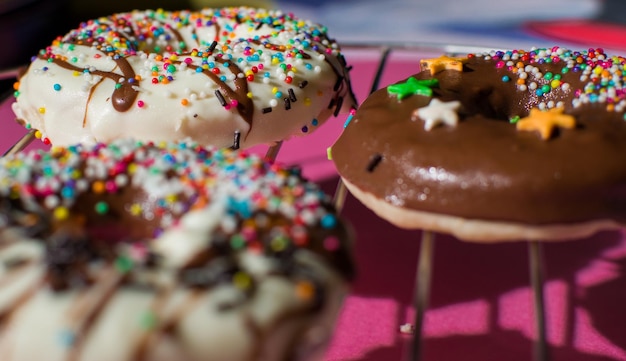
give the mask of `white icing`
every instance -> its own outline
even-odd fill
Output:
[[[133,88],[138,91],[137,99],[128,111],[117,111],[112,106],[115,81],[94,74],[74,72],[37,57],[31,64],[28,72],[20,79],[19,93],[12,107],[18,119],[23,120],[28,126],[38,130],[55,145],[67,145],[83,142],[107,142],[120,137],[131,137],[141,140],[179,140],[189,137],[203,144],[224,147],[232,146],[235,131],[241,132],[241,147],[247,147],[257,144],[268,144],[297,135],[312,131],[336,111],[330,104],[333,98],[342,97],[344,109],[355,105],[347,82],[343,82],[338,89],[333,89],[338,80],[337,72],[347,79],[347,72],[336,57],[339,53],[334,46],[329,48],[306,36],[315,30],[324,35],[326,31],[311,22],[303,21],[296,26],[290,21],[284,21],[285,28],[281,30],[264,25],[257,29],[253,27],[267,16],[274,19],[280,12],[243,8],[234,8],[240,13],[252,18],[252,25],[239,24],[229,16],[216,15],[220,9],[205,9],[202,13],[202,23],[213,19],[232,42],[222,57],[237,65],[241,71],[235,74],[215,60],[225,43],[215,26],[196,27],[194,19],[189,26],[181,26],[170,13],[164,11],[161,23],[178,31],[190,49],[206,50],[215,38],[220,39],[213,57],[182,55],[173,61],[176,71],[170,74],[165,71],[165,60],[156,60],[155,53],[145,54],[153,49],[148,40],[135,55],[123,55],[141,79]],[[234,89],[233,79],[254,75],[254,81],[246,81],[253,104],[252,127],[230,103],[225,108],[215,96],[219,84],[207,75],[195,71],[190,66],[202,66],[214,61],[229,88]],[[77,29],[67,35],[64,41],[54,44],[49,48],[52,53],[65,58],[70,65],[83,69],[99,70],[122,75],[120,68],[110,56],[94,47],[82,45],[68,46],[69,35],[83,34],[84,29]],[[271,44],[301,49],[311,59],[299,59],[282,50],[272,50],[248,40],[266,36]],[[145,21],[150,12],[136,12],[119,16],[138,21]],[[170,34],[173,39],[156,41],[159,46],[179,48],[178,41]],[[165,74],[172,76],[172,82],[154,84],[151,80]],[[284,99],[289,97],[290,88],[297,101],[291,101],[290,110],[285,110]],[[246,60],[251,51],[260,55],[258,60]],[[189,12],[176,13],[179,17],[191,16]],[[284,82],[287,76],[294,78],[291,83]],[[263,108],[272,106],[272,112],[264,112]],[[304,81],[308,83],[304,88],[298,86]],[[115,38],[106,40],[115,45]],[[311,42],[310,46],[303,46],[303,42]],[[286,73],[283,66],[292,67]],[[165,52],[163,56],[167,58],[171,53]],[[316,43],[319,49],[312,48]]]
[[[175,359],[247,361],[257,360],[272,361],[284,361],[286,352],[291,352],[294,342],[296,352],[304,354],[302,360],[318,360],[322,350],[317,347],[328,342],[341,302],[347,291],[345,283],[315,256],[305,251],[297,254],[295,259],[298,264],[305,264],[318,274],[325,287],[324,311],[312,318],[306,311],[310,301],[297,296],[294,283],[283,277],[267,275],[269,260],[260,255],[245,254],[242,264],[247,271],[255,270],[256,291],[250,299],[243,298],[240,290],[232,284],[226,284],[201,292],[195,302],[190,290],[169,282],[174,291],[163,299],[163,307],[153,322],[155,326],[176,317],[182,308],[184,311],[173,336],[159,335],[149,346],[146,361],[163,361]],[[3,361],[25,361],[38,360],[63,361],[68,359],[72,340],[78,340],[68,329],[72,319],[80,312],[78,307],[80,291],[72,290],[56,293],[40,287],[34,296],[26,301],[0,334],[0,353]],[[85,337],[82,349],[75,360],[80,361],[114,360],[119,361],[136,361],[131,358],[145,332],[150,329],[144,325],[148,310],[154,305],[157,294],[152,290],[125,287],[117,290],[97,318]],[[17,295],[36,285],[42,276],[40,268],[33,267],[29,273],[39,275],[15,279],[22,289]],[[6,293],[11,292],[15,297],[16,292],[5,287],[0,290],[0,311],[7,302]],[[228,303],[236,305],[232,310],[221,310],[219,306]],[[179,239],[179,243],[186,243],[184,239]]]
[[[211,235],[218,226],[220,221],[224,216],[226,204],[226,200],[222,199],[213,201],[207,208],[195,210],[189,212],[182,217],[179,224],[166,230],[162,236],[155,240],[154,245],[155,250],[164,256],[164,265],[168,267],[180,267],[186,263],[193,255],[198,253],[202,249],[207,247],[211,240]]]

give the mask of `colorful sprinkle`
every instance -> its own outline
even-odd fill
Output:
[[[61,220],[59,221],[66,220],[69,216],[69,210],[65,207],[59,207],[55,209],[54,210],[53,215],[56,220]]]
[[[418,80],[414,77],[410,77],[404,82],[396,84],[390,85],[387,88],[388,93],[397,95],[398,100],[401,100],[411,95],[420,95],[429,97],[432,96],[432,88],[438,86],[439,83],[437,79],[433,78],[434,79]]]
[[[340,242],[336,237],[332,236],[325,238],[324,242],[324,249],[331,252],[335,251],[340,248]]]
[[[139,319],[139,323],[142,329],[147,330],[151,330],[155,328],[158,324],[158,319],[157,315],[153,312],[149,311],[145,311],[147,312],[142,313]]]
[[[105,202],[101,201],[102,202],[97,202],[94,209],[97,214],[103,215],[108,213],[109,209],[109,205]]]
[[[297,296],[301,299],[307,300],[312,299],[315,293],[315,287],[311,282],[307,281],[301,281],[296,284],[295,291]]]
[[[62,347],[70,349],[75,343],[76,341],[76,335],[74,331],[67,329],[63,330],[59,333],[59,335],[58,340]]]
[[[443,55],[437,58],[429,59],[425,59],[420,62],[422,72],[423,70],[429,70],[432,77],[433,76],[442,71],[446,70],[463,71],[463,64],[467,62],[468,58],[456,58]]]
[[[217,211],[215,228],[206,231],[216,233],[210,244],[220,248],[219,252],[249,252],[274,255],[289,254],[299,247],[306,247],[326,257],[344,245],[341,241],[342,225],[330,206],[331,200],[313,183],[305,182],[298,171],[282,167],[275,163],[268,163],[258,156],[229,149],[204,148],[194,143],[145,143],[126,139],[103,144],[54,147],[49,153],[39,150],[24,154],[22,158],[5,157],[0,159],[0,192],[40,201],[52,213],[55,226],[81,221],[95,222],[105,216],[112,236],[98,235],[105,242],[119,240],[119,234],[125,232],[124,225],[142,220],[149,220],[143,225],[159,242],[170,237],[179,241],[188,218],[183,218],[195,211]],[[114,254],[107,253],[106,259],[121,275],[142,270],[141,263],[149,260],[152,245],[144,244],[145,234],[115,247]],[[229,281],[244,292],[254,286],[255,281],[246,271],[229,269],[219,281]],[[140,188],[143,196],[138,199],[119,194],[124,184]],[[322,226],[323,238],[310,230]],[[184,282],[198,282],[198,277],[189,276]],[[127,202],[115,202],[118,195]],[[215,280],[200,277],[203,283]],[[280,265],[275,272],[285,272]]]
[[[563,108],[556,108],[544,111],[536,108],[530,110],[529,116],[521,119],[515,123],[518,131],[539,131],[541,138],[545,140],[550,138],[555,127],[571,129],[577,125],[574,116],[563,114]]]
[[[115,269],[119,272],[124,274],[129,272],[133,269],[134,265],[134,263],[130,257],[124,256],[121,256],[117,257],[114,263]]]
[[[592,48],[582,51],[577,51],[556,46],[552,48],[539,48],[528,51],[523,50],[493,51],[484,54],[472,55],[472,57],[482,57],[486,60],[492,61],[495,69],[507,69],[511,72],[502,76],[503,81],[515,81],[518,90],[522,92],[530,92],[539,99],[535,105],[539,108],[552,109],[558,107],[557,102],[542,100],[554,91],[573,92],[572,106],[576,108],[588,103],[607,103],[606,110],[611,111],[624,111],[626,107],[626,57],[608,55],[600,48],[596,49]],[[542,74],[537,66],[543,64],[553,64],[551,69]],[[581,82],[581,88],[573,89],[570,83],[573,76],[576,83]]]

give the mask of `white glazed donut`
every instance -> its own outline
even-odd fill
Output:
[[[246,147],[258,144],[268,144],[313,131],[331,116],[355,106],[345,60],[336,42],[328,37],[325,27],[280,11],[241,7],[230,7],[189,11],[132,11],[88,21],[56,40],[34,58],[27,71],[17,82],[13,109],[18,121],[30,129],[35,129],[44,142],[56,145],[69,145],[81,142],[106,142],[122,137],[156,141],[180,140],[190,137],[204,145]]]
[[[167,360],[204,361],[300,361],[321,360],[353,273],[349,230],[332,209],[330,198],[296,172],[239,151],[201,147],[189,143],[147,144],[125,139],[105,144],[56,147],[50,152],[37,151],[0,159],[0,360],[5,361],[102,361],[163,361]]]

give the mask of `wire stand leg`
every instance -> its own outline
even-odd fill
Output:
[[[22,72],[27,67],[13,67],[15,68],[1,69],[0,72],[0,80],[17,79],[19,76],[20,72]]]
[[[10,148],[1,156],[5,156],[12,155],[22,150],[28,146],[35,138],[35,130],[32,130],[27,133]]]
[[[381,54],[374,78],[371,85],[370,94],[377,90],[382,76],[382,74],[391,51],[390,47],[383,47],[381,50]],[[340,177],[339,179],[333,201],[338,213],[340,213],[343,208],[347,194],[347,190],[344,183]]]
[[[335,208],[337,213],[341,213],[343,209],[347,196],[348,192],[344,182],[343,182],[341,178],[339,178],[339,179],[334,196],[333,201]]]
[[[542,247],[540,241],[529,241],[529,258],[530,276],[533,293],[533,299],[535,319],[536,337],[534,348],[534,361],[549,361],[546,331],[544,287],[544,275],[542,251]]]
[[[434,241],[435,236],[433,232],[429,231],[423,231],[415,281],[414,310],[415,308],[414,333],[411,348],[408,357],[408,361],[417,361],[421,360],[423,348],[422,342],[423,340],[423,326],[425,313],[428,307],[428,302],[430,297],[432,274],[433,269]]]
[[[281,148],[282,147],[283,141],[279,141],[275,144],[269,147],[265,155],[265,160],[272,162],[274,162],[276,159]]]

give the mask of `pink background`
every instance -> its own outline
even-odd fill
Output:
[[[432,294],[425,324],[425,360],[451,360],[512,361],[532,359],[533,325],[532,293],[529,287],[528,250],[525,243],[513,243],[486,245],[465,243],[444,235],[436,235]],[[600,360],[626,360],[626,234],[619,232],[606,232],[584,240],[546,244],[544,248],[546,265],[546,287],[548,334],[552,359],[565,361]],[[357,236],[355,255],[360,273],[341,313],[334,339],[327,356],[328,361],[360,361],[403,360],[411,337],[399,333],[399,325],[413,321],[412,294],[421,233],[397,229],[380,219],[349,195],[343,214],[354,226]],[[337,177],[332,164],[326,157],[326,150],[340,133],[346,116],[340,116],[322,127],[314,134],[286,142],[279,156],[279,162],[300,165],[307,176],[320,183],[328,193],[333,193],[337,184]],[[353,86],[361,102],[368,94],[377,64],[378,51],[348,50],[346,57],[353,66]],[[382,86],[416,72],[419,58],[439,55],[441,49],[420,49],[412,51],[397,51],[392,53],[381,81]],[[26,132],[14,122],[9,100],[0,105],[0,150],[6,149]]]

